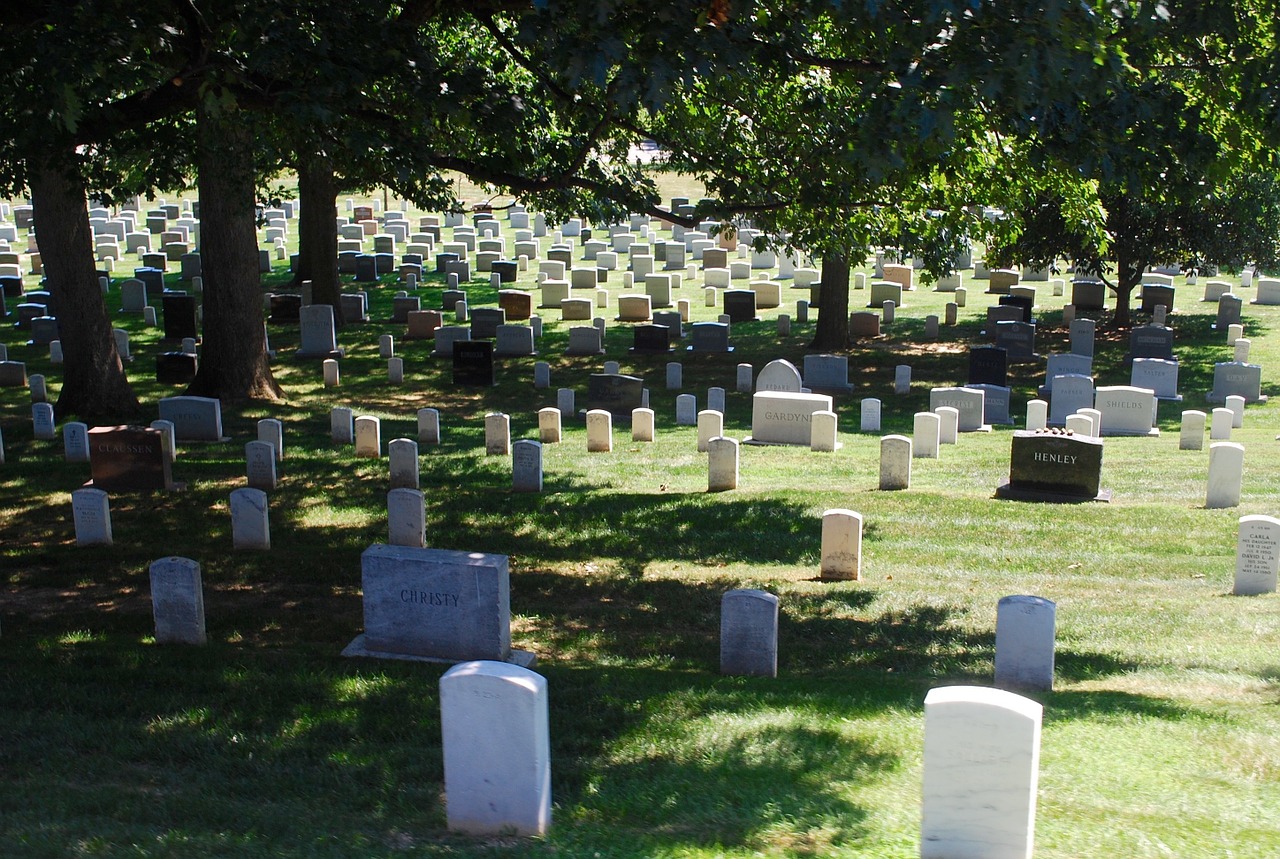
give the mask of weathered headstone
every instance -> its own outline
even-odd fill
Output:
[[[720,642],[720,671],[721,675],[777,677],[779,598],[775,595],[758,589],[732,589],[724,594],[721,601]]]
[[[258,440],[246,443],[245,450],[247,485],[252,488],[267,491],[275,491],[277,484],[276,452],[270,442]]]
[[[997,614],[994,681],[997,688],[1010,690],[1051,691],[1053,682],[1056,606],[1053,602],[1036,596],[1014,595],[999,599]]]
[[[174,396],[160,399],[158,406],[160,419],[173,422],[177,441],[225,441],[222,431],[222,425],[220,401],[215,398],[192,396]]]
[[[230,507],[232,527],[233,548],[239,550],[270,550],[270,539],[268,497],[262,490],[247,487],[233,490],[230,495]]]
[[[718,437],[710,440],[707,445],[708,455],[708,491],[713,492],[736,490],[738,484],[740,444],[736,439],[725,437]]]
[[[863,519],[862,515],[852,510],[836,508],[825,511],[822,518],[820,577],[824,579],[857,580],[861,579],[861,554]]]
[[[510,650],[510,610],[508,557],[485,553],[373,545],[362,554],[362,582],[365,632],[344,649],[343,655],[454,661],[473,659],[531,662],[532,655]]]
[[[911,479],[912,439],[899,435],[888,435],[881,438],[880,449],[879,476],[879,489],[887,491],[909,489]]]
[[[169,556],[150,563],[149,574],[156,644],[183,644],[202,645],[207,643],[206,625],[200,564],[191,559]]]
[[[815,411],[833,411],[833,401],[831,395],[819,394],[793,393],[782,391],[757,391],[752,398],[752,431],[748,443],[810,445],[812,436],[811,417]]]
[[[402,486],[391,489],[387,495],[388,541],[390,545],[417,548],[425,547],[425,509],[423,493],[415,487]]]
[[[72,492],[72,505],[76,544],[80,546],[111,546],[113,542],[109,498],[106,492],[97,488],[81,488]]]

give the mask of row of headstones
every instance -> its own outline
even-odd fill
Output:
[[[447,826],[452,830],[474,834],[542,835],[551,824],[550,731],[547,681],[542,675],[518,665],[490,660],[471,660],[454,665],[439,680]],[[951,844],[985,844],[994,849],[1017,841],[1029,851],[1033,836],[1040,712],[1037,704],[1007,691],[980,687],[948,687],[932,690],[925,702],[925,791],[921,853]],[[157,643],[203,644],[207,640],[199,565],[190,559],[171,557],[155,561],[149,568]],[[737,590],[723,598],[721,667],[723,673],[737,673],[735,649],[746,649],[749,662],[742,673],[757,674],[762,666],[776,674],[776,596]],[[997,661],[1000,651],[1002,618],[997,621]],[[958,774],[963,776],[964,791],[955,790]],[[763,619],[765,640],[759,637]]]

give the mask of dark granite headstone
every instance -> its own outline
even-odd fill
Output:
[[[1063,501],[1109,500],[1110,492],[1104,493],[1100,489],[1103,443],[1101,439],[1079,436],[1058,430],[1014,431],[1012,442],[1009,482],[997,490],[997,496],[1018,500]]]
[[[996,326],[996,345],[1005,348],[1009,361],[1035,361],[1038,357],[1035,352],[1035,336],[1036,328],[1034,324],[1021,322],[999,322]]]
[[[1103,311],[1107,289],[1106,285],[1100,281],[1088,280],[1077,280],[1072,282],[1072,303],[1077,312],[1084,311]]]
[[[717,322],[701,322],[691,325],[691,344],[687,350],[697,352],[732,352],[735,347],[729,346],[729,325]]]
[[[1032,316],[1034,303],[1033,299],[1023,296],[1003,295],[998,298],[999,305],[1006,306],[1013,306],[1019,308],[1022,313],[1021,321],[1025,323],[1031,323],[1033,320]]]
[[[596,373],[589,376],[585,411],[600,409],[609,411],[615,419],[630,420],[633,410],[643,405],[643,380],[638,377],[620,374]]]
[[[169,454],[164,447],[164,433],[160,430],[138,427],[119,426],[93,428],[88,431],[92,485],[107,492],[142,491],[173,488]]]
[[[1164,360],[1174,360],[1173,353],[1173,346],[1174,334],[1171,328],[1164,326],[1151,324],[1137,327],[1131,331],[1130,340],[1130,358],[1158,358]]]
[[[461,340],[453,342],[453,381],[454,385],[488,387],[495,385],[494,360],[494,344],[487,340]]]
[[[1156,305],[1164,305],[1167,311],[1172,312],[1175,292],[1174,288],[1170,286],[1153,284],[1144,284],[1142,288],[1141,301],[1141,310],[1146,313],[1154,313]]]
[[[355,280],[358,282],[373,282],[377,280],[377,267],[374,255],[366,254],[360,254],[355,257]]]
[[[994,385],[1004,387],[1008,386],[1008,357],[1007,350],[1001,347],[976,347],[970,349],[969,356],[968,383]]]
[[[167,293],[162,296],[164,340],[179,340],[199,337],[195,296]]]
[[[735,323],[757,321],[756,293],[751,290],[726,290],[723,294],[723,302],[724,312],[729,318],[731,324]]]
[[[156,358],[156,382],[163,384],[186,384],[194,380],[198,367],[198,360],[196,355],[177,351],[160,353]]]
[[[134,278],[141,281],[145,284],[146,293],[149,298],[161,296],[164,291],[164,273],[161,269],[150,267],[141,267],[134,270]]]
[[[363,323],[367,321],[367,311],[366,298],[363,293],[344,293],[339,296],[340,307],[344,323],[349,324]]]
[[[467,293],[462,290],[453,290],[447,289],[442,292],[441,307],[441,311],[449,313],[455,313],[457,301],[467,301]]]
[[[437,274],[445,274],[448,266],[451,263],[459,261],[460,257],[457,253],[449,252],[443,252],[435,254],[435,270]]]
[[[302,296],[298,294],[285,294],[273,294],[270,301],[270,312],[269,321],[273,324],[295,324],[299,322],[300,311],[302,304]]]
[[[670,340],[670,330],[666,325],[649,324],[647,325],[638,325],[633,328],[633,345],[630,351],[638,353],[663,353],[672,351]]]
[[[498,326],[506,323],[506,312],[500,308],[475,308],[471,311],[471,340],[493,339],[496,335]]]
[[[21,297],[23,294],[23,279],[20,277],[6,276],[0,278],[0,288],[2,288],[4,296],[11,298]]]
[[[506,260],[497,260],[490,264],[491,272],[498,273],[500,283],[513,283],[517,280],[518,272],[518,262]]]

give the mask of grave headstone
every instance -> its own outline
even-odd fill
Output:
[[[202,645],[207,643],[205,614],[200,564],[191,559],[171,556],[153,561],[149,567],[149,575],[156,643]]]
[[[1012,595],[998,600],[994,681],[997,688],[1009,690],[1051,691],[1053,686],[1056,604],[1041,597],[1026,595]]]
[[[861,558],[863,519],[861,514],[851,510],[837,508],[826,510],[823,515],[821,534],[821,554],[820,579],[861,580]]]
[[[439,685],[447,826],[450,830],[475,835],[543,836],[551,823],[551,774],[547,685],[544,677],[522,667],[487,661],[471,661],[453,667],[440,678]]]
[[[805,386],[811,390],[844,393],[852,390],[853,386],[848,382],[848,357],[841,355],[820,354],[816,355],[805,355],[803,363],[803,381]]]
[[[699,322],[691,325],[691,344],[687,351],[698,352],[708,352],[729,353],[735,350],[729,343],[729,325],[721,322]]]
[[[953,686],[930,689],[925,700],[924,781],[920,859],[1030,859],[1033,850],[1038,780],[1042,705],[1005,690],[966,686]]]
[[[1022,431],[1013,432],[1009,482],[997,488],[997,497],[1019,500],[1058,502],[1074,502],[1110,499],[1110,492],[1100,488],[1103,443],[1100,439],[1050,430]]]
[[[860,403],[860,431],[866,433],[880,432],[882,404],[878,398],[864,398]]]
[[[739,443],[735,438],[717,437],[708,442],[708,492],[731,491],[737,489],[739,473],[740,449]]]
[[[1242,489],[1244,457],[1245,450],[1243,446],[1237,443],[1223,441],[1210,444],[1210,456],[1205,507],[1209,509],[1219,509],[1239,506]]]
[[[361,555],[364,623],[365,632],[350,643],[342,655],[453,661],[477,659],[530,662],[532,654],[513,652],[510,645],[510,609],[508,556],[484,553],[381,545],[373,545]]]
[[[1239,518],[1235,573],[1232,593],[1236,595],[1253,595],[1277,592],[1277,572],[1280,565],[1280,519],[1263,515],[1247,515]]]
[[[814,412],[833,410],[833,401],[831,395],[777,391],[757,391],[752,398],[752,431],[747,443],[810,445],[812,437],[811,419]]]
[[[82,488],[71,492],[75,536],[77,546],[111,546],[113,542],[108,492],[95,488]]]
[[[230,506],[232,529],[233,548],[239,550],[270,550],[270,540],[268,500],[266,493],[259,489],[245,487],[233,490],[230,495]]]
[[[1082,408],[1093,408],[1095,400],[1095,387],[1091,377],[1069,374],[1055,377],[1053,381],[1053,391],[1051,396],[1048,423],[1053,426],[1061,426],[1065,424],[1067,417],[1075,413]]]
[[[416,548],[425,547],[425,509],[423,493],[415,487],[403,486],[393,488],[387,493],[388,545]]]
[[[601,410],[608,412],[613,419],[622,421],[629,420],[633,410],[644,406],[644,387],[642,378],[618,373],[594,373],[589,376],[586,406],[584,411]]]
[[[720,640],[720,671],[721,675],[777,677],[779,597],[759,589],[732,589],[724,594],[721,601]]]
[[[1152,390],[1130,386],[1101,386],[1096,389],[1094,408],[1101,412],[1100,434],[1105,436],[1120,435],[1132,435],[1155,436],[1159,434],[1159,430],[1155,425],[1157,402]]]
[[[891,434],[883,437],[880,444],[879,489],[884,491],[903,490],[910,488],[913,452],[911,439],[904,436]]]
[[[510,434],[510,416],[504,413],[490,413],[485,416],[484,430],[485,450],[486,456],[510,456],[511,439]]]
[[[913,422],[913,458],[938,459],[940,454],[940,442],[941,424],[939,415],[932,412],[919,412],[914,415]]]
[[[1266,398],[1261,393],[1261,365],[1230,362],[1214,364],[1214,380],[1213,389],[1206,398],[1210,402],[1225,402],[1226,398],[1234,395],[1243,396],[1248,403],[1265,402]]]
[[[158,406],[160,419],[170,421],[174,424],[176,439],[180,441],[224,441],[220,403],[219,399],[194,396],[175,396],[160,399]]]
[[[961,432],[971,432],[990,431],[991,427],[985,421],[985,395],[983,389],[964,387],[935,388],[930,391],[930,410],[935,412],[941,407],[952,407],[958,411],[958,422],[957,429]]]
[[[1008,354],[1006,349],[996,346],[972,347],[969,351],[968,384],[984,384],[1002,386],[1008,386]]]
[[[777,359],[766,364],[758,376],[755,383],[755,391],[783,392],[801,393],[802,388],[801,374],[798,369],[790,362],[784,359]]]
[[[491,387],[496,384],[494,368],[494,344],[486,340],[454,340],[452,344],[452,379],[454,386]],[[440,329],[437,333],[438,339],[440,332],[447,329]]]

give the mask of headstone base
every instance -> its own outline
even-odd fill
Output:
[[[1205,401],[1211,403],[1225,403],[1226,396],[1211,392],[1205,395]],[[1264,394],[1253,400],[1247,400],[1248,404],[1263,404],[1267,402],[1268,396]]]
[[[1009,483],[1005,483],[996,488],[995,497],[1006,500],[1027,501],[1050,503],[1079,503],[1096,502],[1109,503],[1112,498],[1112,491],[1108,489],[1100,489],[1097,495],[1092,497],[1062,493],[1054,493],[1036,489],[1020,488]]]
[[[800,446],[795,444],[787,442],[781,442],[758,440],[748,436],[741,440],[741,444],[745,444],[759,446],[772,446],[795,447]],[[843,448],[843,442],[836,441],[834,449],[838,450]]]
[[[410,654],[373,650],[365,645],[366,634],[360,634],[353,639],[340,654],[344,657],[388,659],[453,665],[472,660],[459,660]],[[537,662],[536,653],[512,648],[509,653],[506,663],[529,669],[535,668]]]

